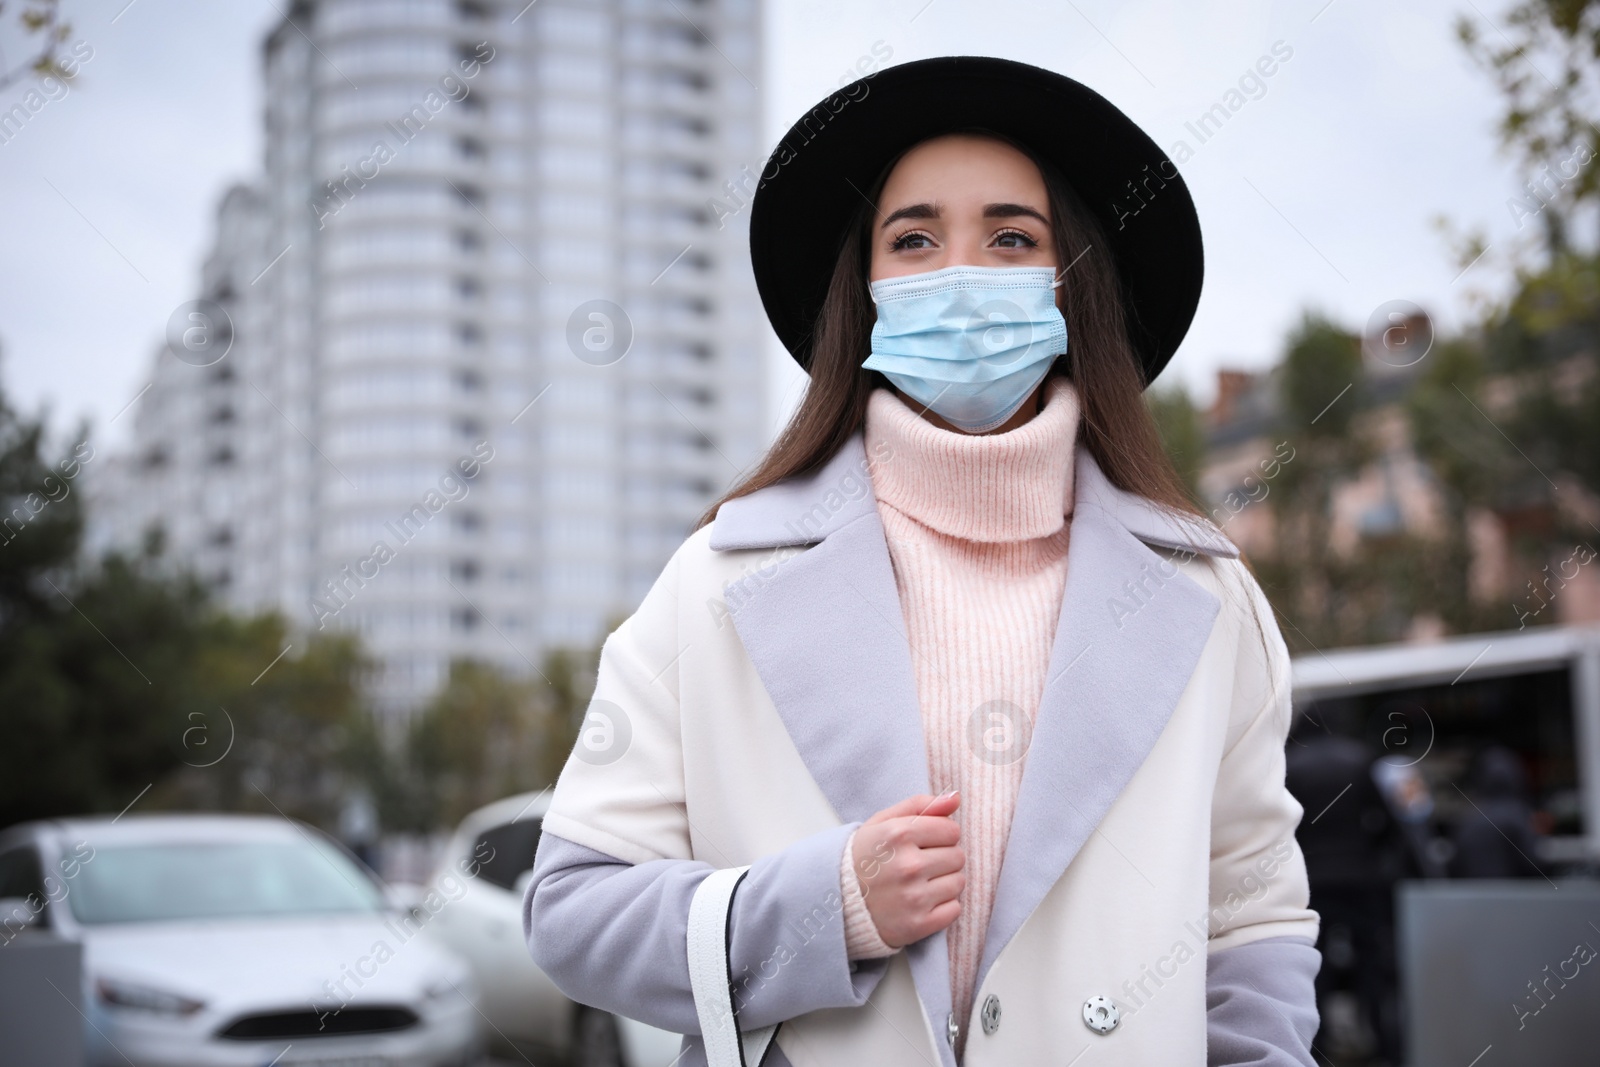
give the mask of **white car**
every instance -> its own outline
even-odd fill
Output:
[[[510,796],[469,814],[457,829],[426,891],[434,908],[416,908],[419,917],[427,915],[427,930],[470,964],[482,993],[481,1007],[490,1024],[489,1042],[500,1052],[542,1063],[539,1056],[566,1060],[578,1067],[667,1067],[680,1057],[682,1036],[572,1002],[535,966],[523,937],[521,907],[550,795],[548,791]]]
[[[483,1044],[474,980],[464,962],[421,937],[405,911],[391,904],[380,881],[336,843],[313,828],[276,817],[220,815],[125,816],[114,819],[72,819],[19,824],[0,833],[0,918],[8,939],[25,923],[83,945],[83,1005],[89,1064],[146,1067],[456,1067],[477,1061]]]

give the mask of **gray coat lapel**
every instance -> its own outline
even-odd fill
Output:
[[[1067,582],[1046,683],[1033,732],[980,970],[981,977],[1080,850],[1162,732],[1195,666],[1220,606],[1214,596],[1182,575],[1143,542],[1231,557],[1238,550],[1213,526],[1174,519],[1143,499],[1112,487],[1086,448],[1078,448]],[[724,587],[732,622],[806,765],[843,822],[861,820],[909,795],[930,790],[926,747],[905,625],[885,536],[867,475],[862,435],[858,431],[821,470],[727,502],[720,508],[708,543],[715,550],[814,546]],[[918,992],[937,1033],[951,1008],[946,934],[942,932],[907,947]],[[938,1040],[947,1067],[953,1067],[953,1052]]]
[[[726,585],[724,592],[732,621],[804,762],[843,822],[862,820],[907,796],[930,789],[925,745],[908,641],[885,536],[863,465],[866,454],[858,433],[826,466],[802,482],[782,483],[723,504],[709,542],[714,550],[821,542]]]
[[[1029,747],[979,970],[979,985],[991,965],[1081,849],[1162,733],[1196,666],[1220,607],[1218,600],[1143,542],[1147,540],[1188,551],[1235,556],[1238,550],[1215,528],[1172,518],[1146,500],[1113,487],[1085,447],[1077,450],[1066,585],[1046,680]]]
[[[772,486],[721,505],[709,543],[713,549],[760,548],[821,542],[723,590],[736,630],[807,767],[843,822],[863,820],[910,795],[930,792],[927,752],[906,630],[885,535],[866,473],[864,444],[857,432],[828,464],[810,477]],[[951,1007],[947,937],[943,931],[906,947],[919,996],[938,1036]],[[935,1042],[947,1067],[954,1067],[953,1050],[942,1040]]]

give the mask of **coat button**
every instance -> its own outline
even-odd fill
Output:
[[[1120,1020],[1120,1011],[1110,999],[1102,995],[1095,995],[1086,1000],[1083,1006],[1082,1013],[1085,1024],[1092,1030],[1102,1035],[1107,1034],[1116,1028]]]
[[[952,1049],[954,1048],[958,1034],[958,1024],[956,1018],[952,1012],[947,1017],[947,1041]]]
[[[981,1010],[981,1020],[982,1028],[985,1034],[994,1034],[1000,1025],[1001,1009],[1000,1001],[997,995],[991,994],[986,997]]]

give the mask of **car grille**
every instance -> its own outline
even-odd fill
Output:
[[[415,1012],[405,1007],[361,1007],[338,1010],[332,1009],[325,1013],[307,1010],[259,1014],[240,1017],[217,1035],[223,1039],[244,1040],[291,1038],[307,1038],[396,1031],[415,1026],[419,1020]]]

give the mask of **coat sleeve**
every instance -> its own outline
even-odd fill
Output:
[[[1320,1024],[1313,983],[1322,961],[1316,945],[1320,916],[1310,908],[1305,863],[1294,836],[1303,810],[1285,785],[1285,746],[1292,712],[1289,655],[1270,606],[1254,579],[1240,562],[1223,568],[1224,596],[1233,598],[1241,616],[1233,708],[1213,798],[1210,861],[1210,905],[1207,981],[1208,1067],[1245,1064],[1278,1067],[1316,1067],[1311,1045]]]
[[[523,902],[523,930],[530,954],[559,989],[574,1000],[681,1034],[699,1034],[687,963],[687,918],[693,892],[715,867],[693,856],[678,717],[696,712],[679,704],[679,672],[695,660],[678,643],[678,573],[683,553],[705,529],[680,548],[637,609],[603,644],[594,694],[577,742],[556,783]],[[734,895],[728,926],[733,999],[742,1029],[753,1029],[819,1009],[862,1006],[887,970],[887,960],[851,961],[847,956],[840,874],[844,845],[859,823],[848,823],[813,834],[755,861]]]

